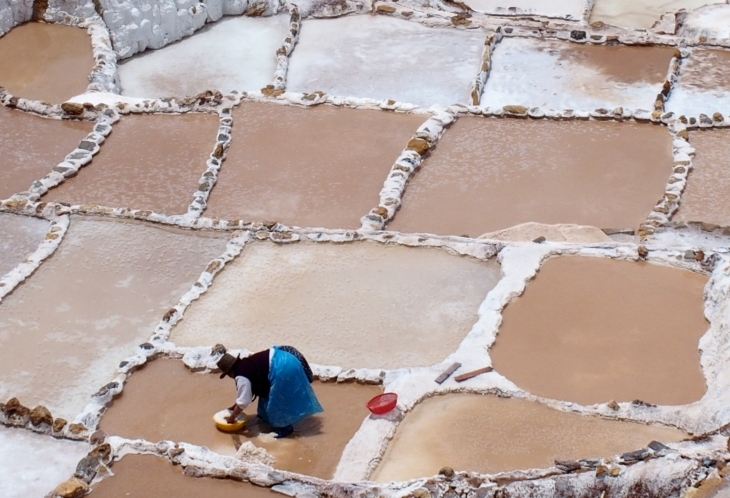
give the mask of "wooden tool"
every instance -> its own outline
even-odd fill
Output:
[[[493,371],[493,369],[490,365],[490,367],[486,367],[471,371],[460,375],[455,377],[454,380],[457,382],[462,382],[469,379],[484,373],[487,373]]]
[[[461,367],[461,363],[456,362],[452,364],[438,376],[435,380],[436,383],[441,384],[453,374],[457,369]]]

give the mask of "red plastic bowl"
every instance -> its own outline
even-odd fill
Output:
[[[396,406],[398,398],[397,393],[383,393],[373,398],[367,402],[366,406],[373,414],[380,415],[390,412]]]

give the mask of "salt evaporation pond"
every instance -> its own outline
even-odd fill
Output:
[[[0,278],[10,271],[38,248],[48,229],[50,224],[45,220],[8,214],[0,214]]]
[[[219,125],[218,115],[189,113],[177,116],[160,114],[156,115],[126,116],[114,125],[112,134],[107,138],[90,164],[85,166],[76,177],[49,191],[44,200],[84,205],[88,204],[149,210],[166,214],[184,214],[192,201],[200,178],[207,168],[206,162],[213,150]]]
[[[466,0],[464,3],[477,12],[481,12],[491,14],[520,14],[541,15],[553,17],[569,18],[579,20],[582,18],[585,7],[585,0],[553,0],[549,2],[542,0]]]
[[[210,260],[220,255],[226,246],[225,236],[200,233],[193,235],[174,229],[165,229],[139,223],[73,218],[68,232],[56,253],[32,277],[0,302],[0,400],[16,396],[26,405],[44,404],[56,416],[71,418],[82,410],[91,395],[111,379],[120,360],[130,355],[136,346],[149,338],[161,316],[188,291]]]
[[[311,92],[319,90],[335,96],[364,97],[380,100],[387,99],[430,107],[434,104],[449,105],[456,103],[471,103],[471,86],[479,70],[485,33],[480,31],[459,31],[452,29],[431,28],[415,23],[382,16],[367,16],[362,15],[335,19],[305,20],[302,24],[300,39],[290,61],[287,89],[294,92]]]
[[[637,228],[649,213],[662,193],[672,169],[671,136],[663,127],[631,123],[506,119],[465,117],[458,120],[441,139],[438,146],[407,186],[400,210],[387,228],[399,231],[474,236],[531,221],[551,224],[570,223],[606,228]]]
[[[79,142],[92,130],[93,123],[78,121],[63,121],[44,118],[0,106],[0,166],[0,199],[6,199],[16,193],[28,190],[33,182],[44,177],[59,163],[78,146]]]
[[[18,26],[0,38],[0,85],[6,88],[13,96],[53,103],[59,103],[85,91],[89,83],[88,78],[94,65],[91,43],[91,39],[85,29],[60,25],[31,22]]]
[[[682,115],[697,117],[702,113],[711,118],[715,112],[719,112],[724,116],[730,115],[730,50],[714,50],[695,48],[691,53],[689,58],[684,60],[680,70],[680,76],[678,82],[674,87],[667,102],[667,110]]]
[[[501,275],[498,265],[495,261],[483,261],[451,255],[441,250],[364,242],[345,245],[301,243],[284,247],[270,243],[253,243],[217,277],[215,285],[190,308],[183,321],[173,330],[171,338],[178,345],[193,346],[223,344],[232,348],[245,348],[256,351],[278,344],[295,344],[312,363],[355,368],[392,368],[435,364],[454,351],[476,320],[479,306]]]
[[[627,27],[647,29],[652,27],[660,18],[663,14],[676,12],[682,9],[690,10],[710,4],[726,3],[723,0],[595,0],[589,21],[589,23],[602,22],[609,25]]]
[[[726,194],[730,189],[730,130],[703,130],[691,133],[691,144],[696,149],[696,154],[693,160],[693,168],[688,178],[687,185],[682,195],[680,207],[673,219],[678,222],[698,221],[716,224],[724,226],[730,226],[730,200]]]
[[[267,450],[275,459],[273,467],[328,479],[332,477],[343,450],[368,414],[365,403],[383,390],[379,387],[349,383],[314,383],[313,387],[324,409],[323,413],[307,418],[294,425],[295,432],[292,437],[282,440],[274,440],[271,428],[256,419],[256,401],[246,411],[249,419],[245,430],[232,434],[218,431],[212,421],[212,414],[232,405],[236,394],[235,386],[231,378],[219,379],[219,374],[193,373],[179,361],[160,359],[147,364],[127,381],[123,392],[103,417],[100,428],[109,434],[135,439],[183,441],[207,447],[221,454],[234,455],[238,446],[248,441]]]
[[[408,413],[399,427],[372,479],[381,482],[398,481],[434,475],[444,466],[484,473],[492,473],[520,469],[553,467],[555,460],[609,457],[644,447],[653,440],[668,443],[688,437],[685,433],[673,428],[614,421],[555,410],[537,402],[513,398],[501,398],[493,395],[451,394],[426,399]]]
[[[647,47],[580,45],[568,42],[525,38],[506,38],[496,47],[493,57],[493,65],[482,96],[481,105],[487,107],[501,107],[505,105],[519,105],[557,109],[590,110],[601,108],[612,110],[617,107],[651,109],[665,80],[674,48],[653,46]]]
[[[703,315],[703,290],[707,280],[706,276],[688,271],[644,262],[633,262],[598,258],[567,256],[550,258],[542,266],[536,278],[528,284],[524,294],[510,302],[503,313],[503,321],[491,352],[494,368],[524,390],[539,396],[576,402],[586,405],[614,400],[619,402],[637,400],[662,405],[681,405],[699,400],[705,392],[705,381],[700,368],[698,342],[709,326]]]
[[[122,95],[151,98],[193,96],[208,89],[216,89],[224,93],[234,91],[256,91],[273,82],[277,62],[275,55],[288,33],[289,16],[278,16],[253,18],[244,16],[225,18],[203,28],[192,36],[157,50],[149,50],[121,63],[119,67]]]
[[[725,39],[730,38],[730,6],[724,3],[716,3],[699,8],[689,12],[682,23],[680,34],[684,36],[690,36]]]
[[[53,490],[57,485],[69,478],[73,474],[80,459],[86,455],[90,448],[88,444],[55,439],[20,429],[6,428],[0,425],[0,495],[4,498],[19,498],[42,497]]]
[[[207,216],[223,219],[243,219],[249,221],[277,221],[289,225],[336,228],[358,228],[362,217],[379,203],[379,192],[393,164],[415,131],[428,117],[380,111],[343,109],[327,106],[319,106],[311,109],[256,103],[244,103],[232,112],[238,125],[233,129],[232,143],[208,202]]]
[[[131,454],[114,463],[112,469],[114,475],[94,484],[91,488],[91,497],[96,498],[133,498],[171,496],[177,498],[199,498],[204,495],[218,498],[272,498],[282,496],[265,488],[228,479],[197,478],[184,475],[182,469],[163,458],[151,455],[139,455]]]

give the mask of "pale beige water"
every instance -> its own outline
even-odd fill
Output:
[[[495,369],[526,391],[539,396],[590,404],[603,402],[640,400],[660,405],[680,405],[700,400],[706,389],[699,362],[698,340],[709,328],[703,314],[703,290],[708,277],[688,271],[648,263],[621,261],[602,258],[568,256],[551,258],[544,263],[535,279],[528,284],[525,292],[506,307],[497,339],[490,353]]]
[[[0,400],[16,395],[27,405],[45,404],[57,416],[72,417],[86,405],[90,395],[112,379],[118,362],[133,354],[136,345],[148,340],[161,317],[193,284],[210,260],[222,254],[226,243],[224,236],[165,229],[146,224],[73,217],[68,233],[56,253],[39,268],[34,275],[0,303]]]
[[[589,19],[590,23],[601,21],[607,24],[625,27],[642,28],[647,29],[660,19],[661,15],[670,12],[676,12],[682,9],[690,10],[709,4],[724,3],[723,0],[606,0],[596,0]]]
[[[149,210],[167,214],[184,214],[192,200],[200,178],[207,168],[206,162],[215,145],[219,122],[218,116],[211,114],[189,114],[180,115],[148,115],[123,117],[114,127],[112,132],[90,164],[84,167],[77,176],[49,192],[43,200],[65,202],[73,204],[91,204]]]
[[[474,236],[531,221],[549,224],[568,223],[606,228],[637,228],[661,196],[672,169],[671,136],[663,127],[631,123],[474,118],[460,118],[444,135],[436,149],[407,186],[401,208],[387,228],[405,232],[423,232]]]
[[[100,426],[106,433],[131,438],[143,438],[154,442],[162,440],[183,441],[207,447],[222,454],[234,455],[239,444],[250,440],[256,445],[264,448],[276,458],[274,467],[324,478],[331,478],[344,448],[368,414],[365,403],[371,398],[382,391],[380,387],[355,384],[340,384],[315,382],[313,386],[324,412],[295,424],[295,434],[283,440],[275,440],[268,434],[272,430],[263,424],[259,425],[256,419],[256,401],[247,410],[249,428],[234,434],[227,434],[216,429],[212,419],[214,413],[235,403],[235,384],[230,378],[219,379],[219,374],[192,373],[179,361],[161,359],[149,363],[129,379],[122,394],[103,417]]]
[[[0,214],[0,277],[10,271],[38,248],[38,246],[43,239],[50,225],[47,221],[35,218],[10,214]]]
[[[691,145],[697,150],[693,160],[693,169],[690,173],[686,187],[682,194],[680,206],[674,217],[674,221],[702,221],[726,226],[730,225],[730,200],[726,194],[730,189],[730,131],[717,129],[692,132],[690,137]]]
[[[225,219],[242,219],[254,221],[273,220],[290,225],[335,228],[356,228],[360,226],[360,219],[379,203],[379,193],[391,167],[418,127],[426,120],[425,116],[397,114],[391,112],[337,108],[324,105],[309,109],[260,103],[244,103],[234,111],[235,126],[232,144],[210,197],[206,216]]]
[[[281,495],[249,483],[238,482],[228,479],[197,478],[184,475],[182,468],[161,457],[150,455],[137,455],[131,454],[114,463],[112,469],[114,476],[94,484],[90,495],[94,498],[147,498],[156,497],[193,498],[208,497],[225,498],[273,498]]]
[[[298,244],[284,247],[271,243],[256,243],[245,247],[242,256],[225,268],[209,291],[190,307],[183,322],[173,329],[172,340],[179,345],[190,346],[222,344],[256,351],[278,344],[294,344],[314,363],[347,367],[391,368],[435,364],[453,352],[476,321],[478,307],[499,279],[500,269],[495,261],[484,262],[452,255],[437,249],[415,248],[366,242],[345,244]]]
[[[520,469],[552,467],[554,460],[606,457],[642,448],[654,439],[663,442],[678,441],[688,436],[684,432],[671,428],[614,421],[555,410],[537,402],[511,398],[507,399],[490,395],[450,394],[425,400],[407,415],[399,427],[372,479],[381,482],[395,481],[434,475],[445,465],[458,470],[491,473]]]
[[[84,92],[89,83],[88,78],[95,63],[93,57],[90,37],[84,29],[60,25],[31,22],[16,27],[0,38],[0,86],[7,88],[10,93],[17,97],[54,103],[59,103]]]
[[[0,106],[0,169],[0,199],[5,199],[16,193],[28,190],[34,180],[39,180],[46,175],[66,157],[92,129],[94,123],[77,121],[63,121],[43,118],[19,111]]]

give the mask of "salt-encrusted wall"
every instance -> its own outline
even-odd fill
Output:
[[[33,8],[33,0],[0,0],[0,36],[2,36],[15,26],[31,19]]]

